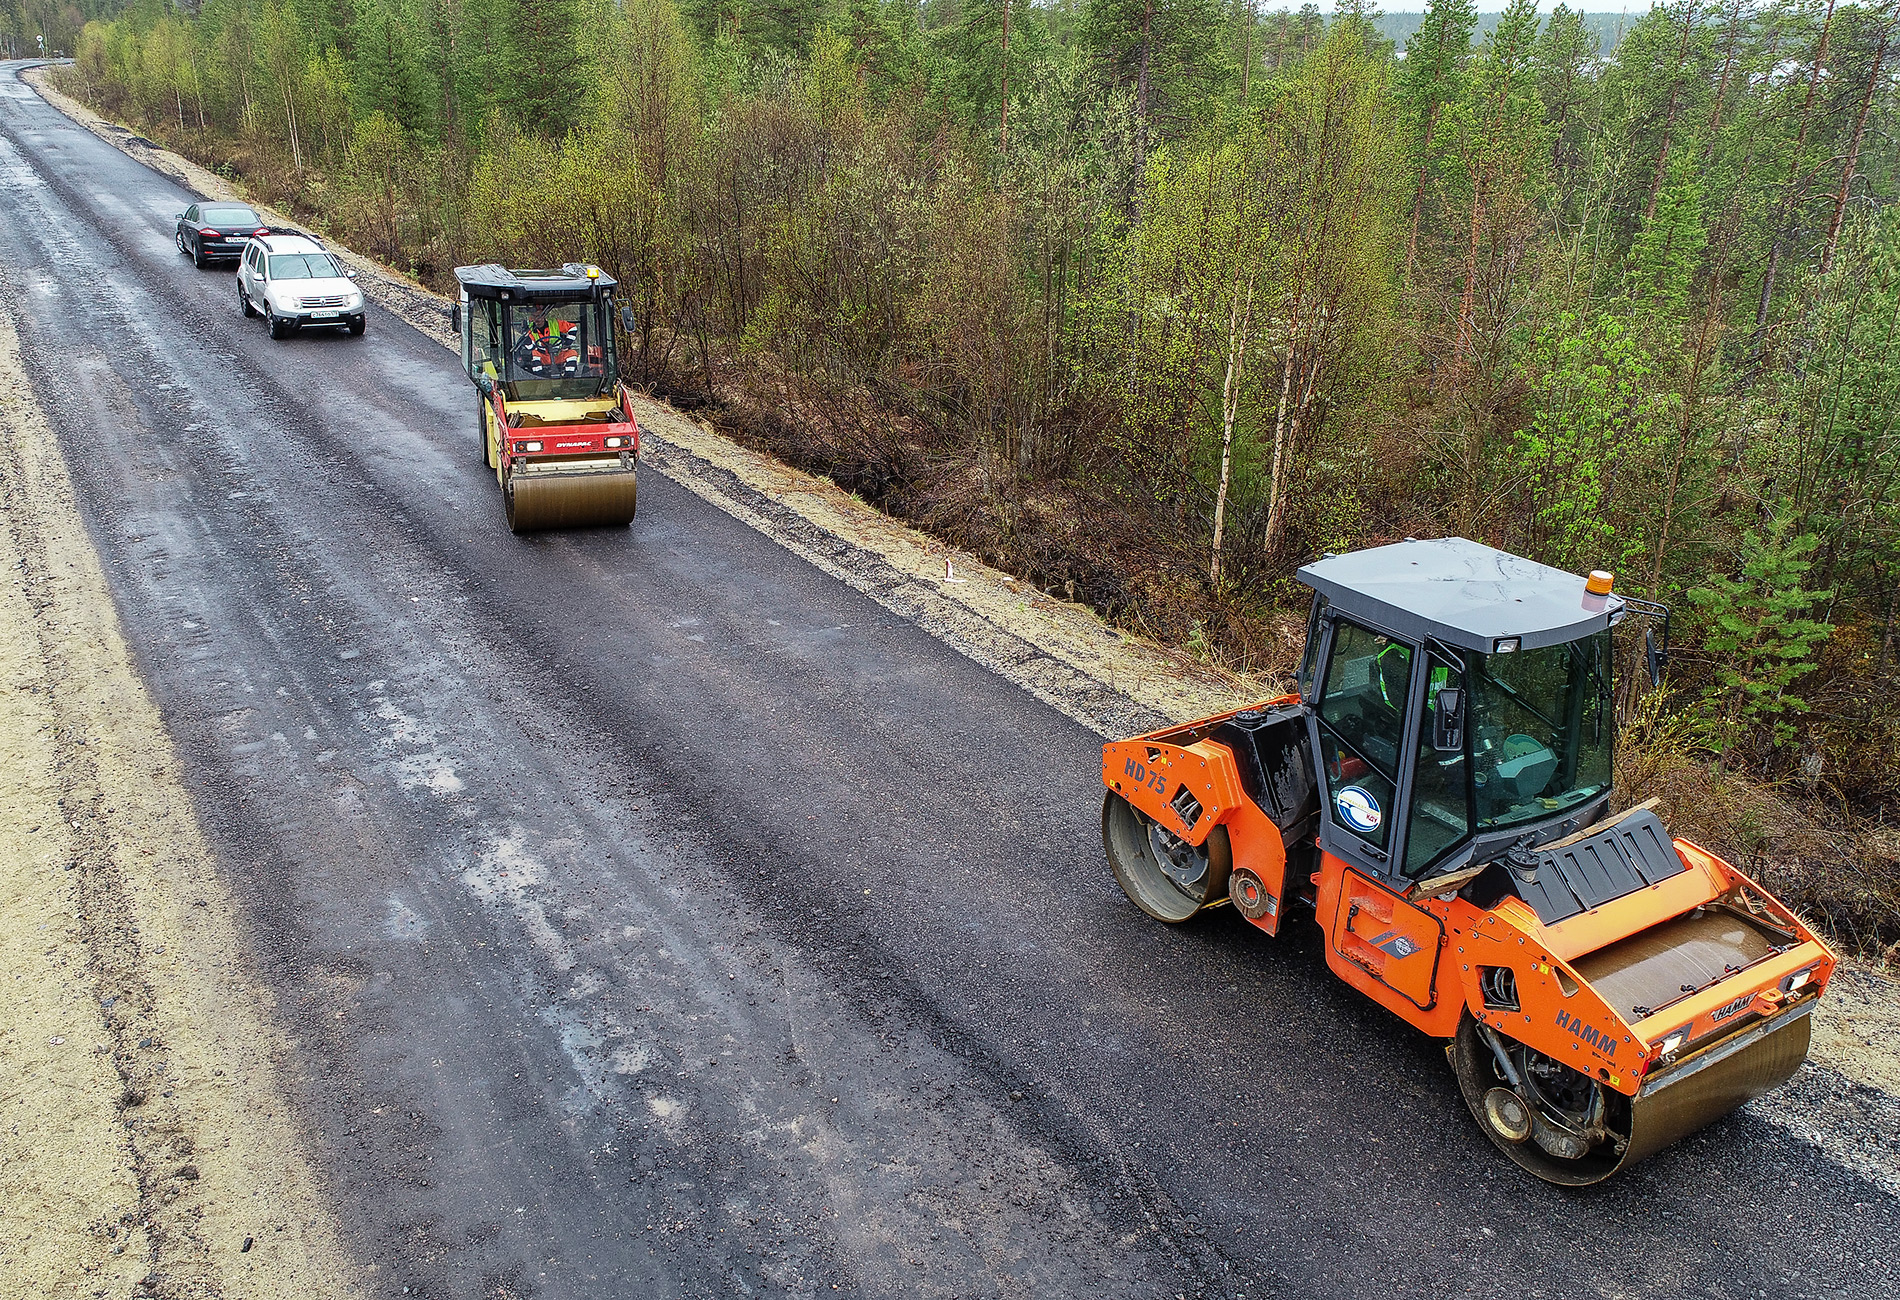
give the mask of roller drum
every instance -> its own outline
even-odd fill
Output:
[[[634,471],[616,470],[611,472],[511,474],[505,486],[506,509],[509,526],[516,533],[544,530],[628,525],[636,513],[636,475]]]
[[[1151,917],[1171,924],[1186,921],[1207,907],[1226,901],[1232,862],[1231,845],[1226,825],[1215,826],[1201,847],[1190,846],[1136,810],[1123,796],[1109,790],[1105,795],[1102,824],[1104,848],[1113,873],[1129,898]]]
[[[1732,1112],[1754,1098],[1779,1087],[1794,1075],[1806,1058],[1810,1045],[1812,1000],[1682,1063],[1669,1071],[1650,1077],[1632,1104],[1630,1144],[1619,1167],[1630,1165]]]
[[[1564,1142],[1525,1140],[1512,1124],[1500,1123],[1501,1101],[1490,1094],[1507,1090],[1522,1100],[1530,1089],[1513,1085],[1475,1023],[1467,1016],[1449,1051],[1460,1088],[1475,1119],[1495,1145],[1521,1167],[1550,1183],[1579,1187],[1599,1182],[1734,1111],[1746,1102],[1785,1083],[1806,1059],[1810,1038],[1811,1001],[1651,1076],[1633,1099],[1602,1089],[1605,1128],[1624,1145],[1619,1153],[1611,1141],[1578,1142],[1575,1156],[1564,1155]],[[1523,1047],[1497,1035],[1501,1049],[1508,1047],[1523,1078]],[[1562,1116],[1551,1127],[1566,1136]],[[1540,1114],[1533,1118],[1533,1126],[1549,1122]]]

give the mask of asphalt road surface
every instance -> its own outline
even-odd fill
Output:
[[[0,265],[36,392],[52,416],[138,661],[168,720],[248,936],[243,962],[270,994],[294,1047],[292,1104],[352,1249],[383,1294],[439,1297],[700,1295],[1894,1295],[1896,1201],[1759,1118],[1738,1114],[1604,1187],[1571,1194],[1532,1181],[1492,1151],[1470,1121],[1440,1051],[1325,972],[1311,925],[1269,942],[1226,913],[1179,931],[1148,922],[1117,891],[1098,844],[1099,738],[651,471],[631,529],[514,538],[477,452],[474,394],[447,351],[373,308],[366,337],[306,335],[275,343],[239,313],[230,269],[198,271],[172,247],[173,217],[191,198],[53,111],[0,67]]]

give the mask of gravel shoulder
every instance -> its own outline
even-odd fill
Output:
[[[0,528],[0,651],[10,668],[0,692],[0,938],[0,1276],[0,1291],[11,1296],[354,1296],[357,1292],[276,1085],[278,1043],[241,960],[231,907],[205,849],[162,722],[131,665],[97,558],[78,515],[58,448],[25,380],[9,303],[0,320],[0,484],[8,504]]]

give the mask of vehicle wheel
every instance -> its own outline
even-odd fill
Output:
[[[184,236],[182,230],[175,232],[175,242],[178,252],[182,255],[188,255],[189,251],[186,245]]]
[[[195,267],[202,269],[206,268],[209,263],[203,252],[201,241],[194,241],[191,253]]]
[[[265,318],[270,337],[274,339],[282,339],[286,337],[290,328],[289,323],[280,318],[276,317],[273,311],[268,305],[265,310]]]
[[[242,313],[245,318],[254,318],[259,314],[251,303],[240,281],[237,288]]]
[[[1185,922],[1207,905],[1225,897],[1232,866],[1231,846],[1226,826],[1216,826],[1202,845],[1193,847],[1133,807],[1125,798],[1111,790],[1105,792],[1102,820],[1104,848],[1115,877],[1129,898],[1148,915],[1167,923]]]
[[[364,334],[366,329],[366,317],[360,316],[350,320],[347,327],[348,333],[354,336],[360,336]]]

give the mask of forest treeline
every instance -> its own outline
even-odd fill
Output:
[[[63,85],[91,104],[214,164],[341,238],[445,286],[456,262],[596,260],[625,282],[638,319],[625,356],[630,376],[1055,591],[1245,668],[1286,663],[1295,566],[1320,553],[1415,535],[1463,534],[1573,569],[1615,569],[1620,589],[1675,606],[1669,724],[1723,764],[1805,784],[1877,817],[1900,793],[1900,481],[1900,215],[1895,198],[1895,5],[1808,0],[1681,0],[1633,18],[1612,55],[1577,11],[1519,0],[1481,37],[1470,0],[1437,0],[1401,51],[1379,35],[1368,9],[1265,13],[1248,0],[210,0],[190,12],[143,0],[113,20],[87,23]]]
[[[90,19],[109,16],[123,9],[122,0],[0,0],[0,57],[11,58],[71,55],[83,24]]]

